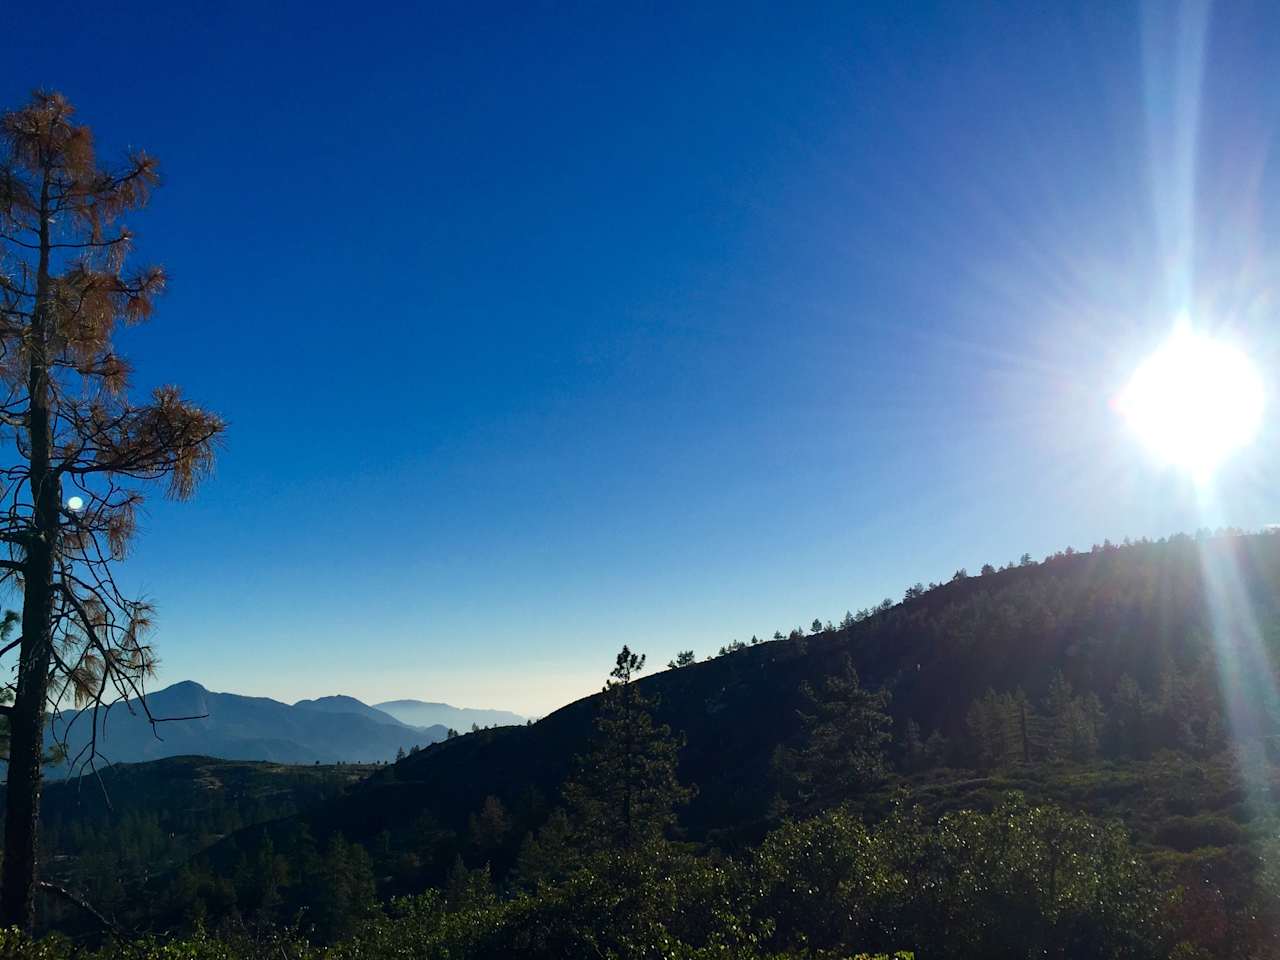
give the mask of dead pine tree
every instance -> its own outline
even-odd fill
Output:
[[[145,204],[158,179],[155,160],[135,152],[114,169],[98,164],[90,128],[74,123],[72,106],[57,93],[35,92],[27,104],[0,117],[0,422],[11,461],[0,469],[0,574],[23,593],[19,636],[0,648],[12,667],[12,702],[1,709],[9,724],[8,782],[5,800],[4,856],[0,882],[0,925],[31,929],[36,875],[35,853],[46,727],[50,713],[71,702],[94,727],[88,747],[72,762],[91,765],[96,754],[99,713],[123,698],[139,697],[156,660],[146,638],[150,606],[122,594],[113,577],[113,564],[124,556],[145,489],[159,483],[171,497],[188,498],[210,469],[224,422],[186,401],[175,387],[161,387],[140,403],[129,397],[129,365],[112,349],[115,330],[147,319],[165,278],[158,267],[126,270],[131,237],[120,218]]]

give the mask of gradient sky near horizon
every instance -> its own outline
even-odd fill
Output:
[[[1247,349],[1271,388],[1280,362],[1280,178],[1274,158],[1280,127],[1280,6],[1133,4],[331,4],[27,4],[8,11],[2,102],[16,105],[37,85],[67,93],[108,156],[133,143],[159,156],[166,180],[147,211],[131,217],[142,259],[166,264],[172,284],[153,321],[123,338],[142,387],[171,380],[231,421],[217,473],[192,504],[152,503],[124,580],[158,601],[161,683],[193,678],[214,689],[292,699],[342,692],[370,701],[408,697],[540,714],[598,688],[622,642],[649,653],[650,663],[842,614],[956,570],[1100,542],[1228,524],[1255,529],[1279,520],[1280,439],[1270,409],[1257,443],[1222,466],[1210,495],[1150,459],[1111,407],[1130,372],[1167,334],[1178,312]]]

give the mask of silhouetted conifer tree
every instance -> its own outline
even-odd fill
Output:
[[[654,723],[651,711],[657,703],[642,694],[635,681],[644,664],[644,656],[633,653],[624,645],[599,700],[595,721],[595,735],[587,753],[578,758],[575,772],[562,791],[574,826],[589,847],[596,849],[627,848],[662,836],[676,821],[676,810],[691,798],[694,790],[681,784],[677,776],[677,759],[684,738],[673,734],[668,726]]]
[[[449,909],[455,911],[485,906],[493,903],[496,899],[496,892],[493,885],[490,868],[487,862],[475,869],[468,869],[459,855],[454,861],[447,878],[446,899]]]
[[[537,832],[530,832],[522,843],[515,869],[516,884],[525,889],[532,890],[542,883],[554,883],[565,879],[581,861],[581,852],[575,839],[573,827],[564,809],[556,808]]]
[[[23,586],[23,609],[13,703],[3,709],[10,722],[0,925],[32,926],[36,843],[47,710],[69,699],[80,707],[138,694],[156,659],[145,639],[150,607],[121,593],[112,571],[131,539],[145,484],[160,481],[171,496],[185,500],[213,466],[214,444],[223,429],[223,421],[185,401],[175,387],[158,387],[142,405],[128,398],[129,365],[112,347],[116,329],[148,319],[166,278],[159,267],[125,272],[131,233],[118,223],[121,215],[144,206],[158,179],[155,159],[136,151],[116,170],[99,166],[90,129],[73,122],[73,107],[60,94],[36,92],[27,105],[0,117],[0,379],[0,428],[6,433],[5,507],[0,514],[0,539],[8,548],[0,573]]]
[[[908,719],[904,731],[902,744],[904,768],[909,772],[915,772],[925,767],[924,747],[919,724],[914,720]]]
[[[812,711],[800,713],[806,734],[803,743],[796,749],[783,748],[775,754],[775,771],[781,777],[784,797],[793,802],[823,804],[850,796],[882,779],[886,771],[885,749],[891,738],[891,720],[886,711],[890,694],[886,691],[870,691],[863,688],[850,658],[845,656],[841,672],[826,678],[817,692],[807,682],[800,688]]]
[[[500,846],[512,829],[511,819],[504,806],[499,799],[491,795],[486,798],[479,814],[472,814],[469,820],[470,831],[472,842],[479,851],[486,853]]]
[[[1109,751],[1119,755],[1142,758],[1148,756],[1153,746],[1155,724],[1158,713],[1157,705],[1145,694],[1133,677],[1126,673],[1119,676],[1111,699],[1107,735]]]

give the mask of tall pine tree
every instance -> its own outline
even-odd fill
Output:
[[[143,206],[158,178],[155,160],[139,151],[113,169],[98,164],[90,129],[74,122],[72,106],[59,94],[36,92],[27,105],[0,117],[0,395],[0,425],[6,453],[0,535],[8,557],[0,558],[0,575],[20,585],[23,596],[20,637],[0,650],[17,656],[12,703],[0,709],[10,722],[0,926],[32,926],[36,844],[47,711],[68,700],[91,711],[97,728],[100,707],[122,697],[137,697],[156,660],[146,639],[150,608],[123,593],[113,577],[114,563],[125,555],[145,487],[158,481],[172,497],[187,498],[210,469],[223,421],[185,401],[175,387],[159,387],[141,404],[129,398],[129,365],[112,347],[117,328],[146,320],[165,282],[158,266],[130,272],[124,266],[133,235],[118,221],[125,213]],[[92,762],[96,740],[72,762]]]
[[[827,677],[818,691],[805,682],[800,690],[810,706],[800,714],[806,733],[799,748],[778,750],[775,755],[775,769],[782,781],[784,800],[802,806],[837,802],[855,794],[882,779],[886,772],[885,749],[892,738],[891,719],[886,711],[890,696],[889,691],[870,691],[864,688],[850,658],[845,656],[840,672]]]
[[[577,759],[575,772],[562,791],[574,827],[589,849],[629,849],[651,840],[661,838],[676,821],[676,810],[690,800],[695,790],[679,783],[676,759],[685,741],[665,724],[656,724],[652,715],[657,700],[645,697],[635,681],[646,659],[623,647],[598,702],[593,740],[588,751]]]

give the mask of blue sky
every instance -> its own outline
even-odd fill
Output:
[[[907,584],[1073,545],[1193,529],[1207,521],[1257,528],[1278,519],[1276,427],[1218,471],[1211,517],[1188,481],[1150,461],[1108,405],[1136,363],[1161,340],[1178,308],[1247,347],[1270,383],[1276,368],[1277,210],[1274,10],[1126,4],[442,4],[349,6],[312,4],[31,5],[12,11],[3,75],[7,104],[44,85],[67,93],[107,154],[138,144],[161,158],[166,184],[132,223],[142,258],[165,263],[172,285],[154,321],[124,338],[142,386],[176,381],[232,424],[216,476],[190,505],[153,501],[124,579],[158,601],[162,683],[192,677],[214,688],[288,699],[343,691],[367,700],[412,697],[541,713],[596,688],[624,641],[659,661],[899,596]]]

